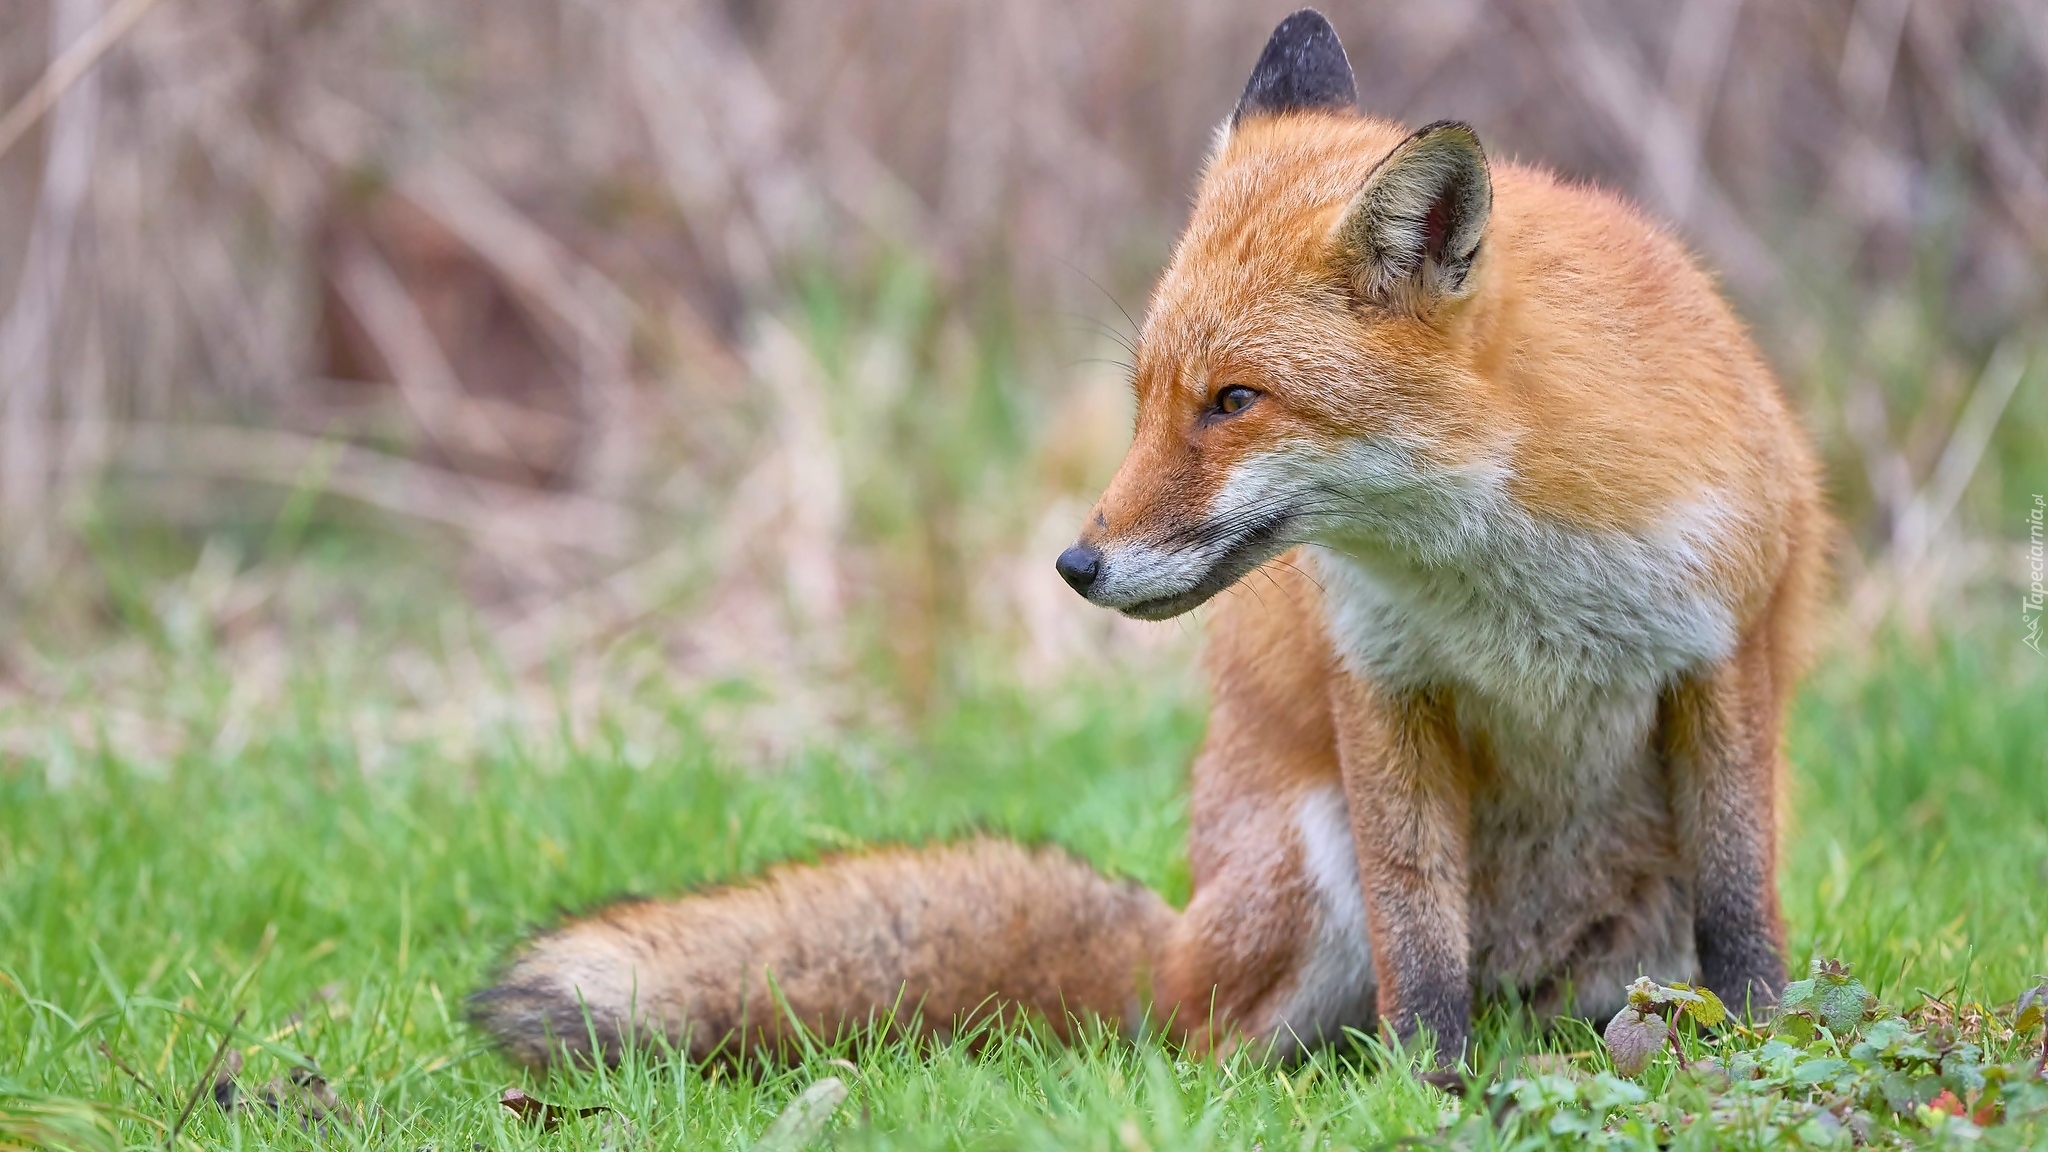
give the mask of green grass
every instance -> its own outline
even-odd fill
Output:
[[[399,747],[369,771],[326,719],[342,689],[313,678],[240,739],[151,766],[86,755],[58,741],[49,755],[0,763],[0,1148],[38,1116],[51,1132],[106,1130],[127,1146],[159,1145],[233,1019],[250,1086],[310,1058],[371,1122],[310,1132],[264,1113],[223,1114],[201,1097],[181,1138],[204,1147],[557,1148],[746,1148],[805,1084],[835,1074],[852,1088],[825,1139],[842,1148],[1360,1148],[1437,1132],[1454,1103],[1366,1054],[1336,1051],[1291,1069],[1185,1061],[1166,1048],[1105,1038],[1067,1049],[1020,1030],[978,1048],[841,1047],[784,1074],[738,1078],[646,1064],[535,1081],[501,1063],[462,1022],[462,999],[530,924],[621,892],[661,893],[862,841],[940,837],[978,826],[1056,841],[1185,900],[1183,770],[1201,728],[1200,702],[1184,680],[1043,692],[980,691],[911,737],[868,734],[770,771],[738,761],[710,735],[717,699],[647,699],[680,737],[653,755],[616,730],[582,741],[488,745],[457,763]],[[2009,999],[2048,959],[2048,665],[1992,629],[1977,638],[1833,659],[1813,677],[1790,734],[1799,770],[1782,885],[1797,957],[1819,950],[1849,960],[1894,1005],[1954,984],[1987,1001]],[[516,1121],[496,1100],[514,1084],[552,1102],[611,1105],[631,1129],[597,1116],[545,1133]],[[1541,1039],[1497,1019],[1482,1029],[1489,1050],[1591,1043],[1582,1029]],[[2048,1133],[1990,1128],[1986,1144],[2019,1147]],[[166,684],[205,711],[205,684]]]

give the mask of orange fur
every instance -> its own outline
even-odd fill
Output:
[[[907,997],[934,1023],[1011,1006],[1165,1021],[1195,1049],[1288,1052],[1352,1026],[1434,1036],[1447,1059],[1463,1054],[1473,997],[1505,988],[1541,1012],[1613,1012],[1633,976],[1705,980],[1726,998],[1769,1001],[1785,979],[1776,885],[1780,720],[1809,641],[1831,532],[1809,443],[1741,325],[1679,243],[1616,197],[1519,164],[1489,164],[1470,128],[1439,124],[1415,133],[1350,111],[1350,71],[1326,22],[1306,11],[1284,21],[1208,165],[1189,225],[1155,291],[1138,346],[1135,440],[1060,572],[1095,602],[1146,618],[1187,612],[1264,566],[1260,596],[1223,596],[1209,622],[1213,717],[1191,781],[1191,902],[1181,913],[1064,859],[988,842],[779,871],[756,886],[599,915],[537,940],[479,1003],[483,1023],[523,1059],[590,1049],[585,1011],[607,1057],[630,1024],[691,1049],[783,1045],[780,1021],[752,1014],[774,978],[805,1026],[832,1033]]]
[[[1256,859],[1284,821],[1244,813],[1285,810],[1308,778],[1342,782],[1356,844],[1379,1019],[1404,1036],[1426,1026],[1453,1052],[1462,1045],[1472,989],[1506,981],[1543,1008],[1608,1003],[1642,966],[1700,964],[1727,995],[1771,997],[1784,977],[1774,878],[1779,719],[1810,630],[1828,532],[1813,458],[1799,425],[1742,327],[1680,245],[1617,198],[1519,164],[1485,165],[1456,127],[1444,149],[1490,181],[1491,209],[1468,271],[1433,292],[1424,274],[1361,268],[1379,250],[1345,240],[1370,225],[1361,194],[1429,135],[1344,111],[1313,109],[1239,122],[1211,157],[1190,223],[1154,296],[1139,346],[1135,443],[1080,536],[1098,566],[1088,596],[1138,616],[1178,613],[1220,590],[1213,574],[1300,541],[1320,547],[1288,556],[1287,596],[1230,597],[1210,621],[1215,727],[1196,772],[1196,795],[1232,795],[1229,814],[1195,821],[1196,859]],[[1198,870],[1193,915],[1216,923],[1169,939],[1214,950],[1288,929],[1286,907],[1263,908],[1226,869]],[[1288,1001],[1283,979],[1245,988],[1217,979],[1219,1011],[1262,1034],[1330,1005]],[[1478,613],[1517,611],[1541,644],[1449,619],[1416,623],[1438,600]],[[1474,555],[1472,542],[1529,545],[1528,589],[1504,581],[1521,557]],[[1602,627],[1640,630],[1640,650],[1597,651]],[[1162,973],[1211,972],[1222,966],[1168,955]],[[1221,389],[1248,386],[1257,400],[1226,414]],[[1305,757],[1289,733],[1336,733]],[[1248,864],[1243,873],[1284,891],[1294,881]],[[1206,975],[1173,990],[1185,1000],[1204,996]],[[1210,911],[1203,880],[1234,895]],[[1656,616],[1652,587],[1675,601],[1668,619]],[[1299,954],[1315,925],[1298,921],[1291,930]]]
[[[889,1034],[950,1030],[1027,1009],[1064,1035],[1075,1020],[1096,1017],[1136,1026],[1149,995],[1145,969],[1171,914],[1157,896],[1135,885],[1108,881],[1069,855],[992,840],[975,840],[928,850],[880,850],[808,866],[785,866],[754,882],[674,900],[623,903],[568,923],[530,942],[489,989],[472,999],[472,1016],[521,1062],[540,1066],[563,1054],[615,1062],[628,1041],[665,1044],[692,1059],[788,1056],[800,1050],[799,1031],[829,1042],[851,1028],[879,1028]]]

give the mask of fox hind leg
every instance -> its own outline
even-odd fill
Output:
[[[1193,1048],[1222,1055],[1246,1045],[1277,1059],[1289,1059],[1316,1045],[1340,1040],[1347,1027],[1371,1032],[1376,996],[1355,852],[1340,785],[1334,780],[1263,801],[1256,816],[1233,821],[1230,846],[1217,853],[1212,869],[1198,877],[1193,899],[1168,935],[1161,966],[1157,1012],[1173,1016],[1173,1028]]]

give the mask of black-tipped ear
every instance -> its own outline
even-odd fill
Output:
[[[1231,120],[1233,125],[1247,117],[1303,110],[1356,108],[1354,76],[1340,41],[1330,23],[1317,11],[1305,8],[1286,17],[1275,29],[1256,64]]]
[[[1462,296],[1469,289],[1468,275],[1477,256],[1491,206],[1491,182],[1486,158],[1474,131],[1466,123],[1442,121],[1419,130],[1394,148],[1376,167],[1350,205],[1334,236],[1340,259],[1349,272],[1356,292],[1370,303],[1417,313],[1442,298]]]

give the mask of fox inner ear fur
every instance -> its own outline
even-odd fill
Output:
[[[1256,64],[1230,121],[1233,125],[1247,117],[1308,110],[1356,110],[1355,80],[1347,57],[1332,26],[1318,11],[1304,8],[1285,18],[1275,29]]]
[[[1489,169],[1475,132],[1465,123],[1446,121],[1427,126],[1400,143],[1377,165],[1346,211],[1334,237],[1340,260],[1348,273],[1355,293],[1370,304],[1417,314],[1439,300],[1464,296],[1492,203]]]

